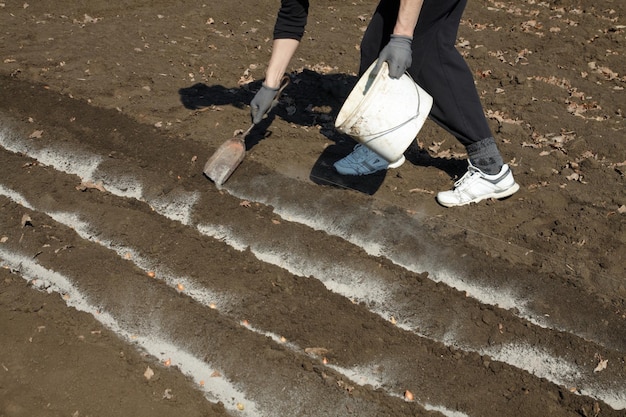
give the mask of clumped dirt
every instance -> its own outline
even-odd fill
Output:
[[[470,1],[460,29],[458,46],[471,68],[496,140],[522,189],[511,198],[447,210],[435,203],[434,193],[449,188],[466,167],[463,147],[429,120],[399,169],[362,178],[343,178],[332,171],[332,163],[349,152],[355,142],[333,130],[334,119],[355,81],[360,38],[375,4],[371,2],[313,2],[307,32],[289,71],[292,80],[275,112],[247,138],[248,156],[221,191],[202,175],[202,164],[221,143],[249,124],[248,104],[260,84],[269,55],[277,2],[258,2],[248,9],[237,2],[200,3],[149,1],[70,2],[66,0],[29,2],[0,1],[0,134],[0,225],[0,416],[186,415],[321,415],[623,416],[626,373],[626,143],[624,139],[626,8],[622,0],[578,1]],[[169,363],[171,353],[161,344],[154,351],[147,335],[161,334],[200,362]],[[91,182],[54,161],[53,154],[77,155],[72,163],[97,168],[102,182]],[[49,283],[54,272],[70,278],[93,311]],[[535,367],[511,346],[557,358]],[[213,392],[209,380],[223,378],[242,391],[249,404],[235,391]],[[559,373],[562,363],[575,364],[580,371]],[[138,198],[129,184],[134,177],[142,186]],[[81,218],[68,220],[58,214],[71,212]],[[199,378],[204,365],[216,371]],[[407,389],[414,393],[414,402],[402,397]],[[206,306],[200,294],[215,296]],[[102,317],[110,313],[118,327]]]

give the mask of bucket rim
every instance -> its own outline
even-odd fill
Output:
[[[367,76],[366,86],[363,90],[363,98],[353,110],[345,115],[341,121],[342,112],[340,111],[335,123],[335,127],[340,130],[347,125],[351,126],[355,125],[358,118],[368,110],[373,99],[371,93],[377,85],[381,83],[381,79],[388,73],[388,66],[387,62],[383,62],[377,73],[372,74],[378,61],[377,59],[362,76],[360,80]],[[406,71],[402,76],[406,75],[413,85],[417,94],[417,103],[415,113],[406,120],[397,125],[375,133],[363,134],[359,134],[362,143],[367,143],[401,128],[420,117],[420,108],[422,104],[422,98],[419,86]],[[373,78],[371,84],[367,87],[368,81]],[[348,129],[342,129],[345,134]],[[428,94],[427,92],[422,90],[424,94]],[[351,93],[346,100],[350,99]]]
[[[369,106],[372,99],[372,94],[369,93],[374,90],[374,87],[381,83],[382,74],[384,70],[388,70],[388,65],[385,61],[377,73],[373,73],[377,61],[376,59],[359,79],[353,88],[356,89],[356,86],[367,76],[367,80],[363,89],[363,97],[355,107],[351,111],[344,115],[343,119],[340,124],[339,122],[342,115],[343,105],[339,113],[335,122],[335,126],[338,128],[363,113]],[[344,102],[344,106],[356,91],[354,89],[348,96]],[[369,82],[370,78],[373,81]]]

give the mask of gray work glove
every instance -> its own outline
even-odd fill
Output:
[[[274,100],[275,99],[279,89],[277,88],[272,88],[268,87],[263,83],[261,88],[256,94],[250,104],[251,110],[251,116],[253,124],[257,124],[262,121],[263,117],[272,109]]]
[[[387,62],[389,66],[389,78],[396,79],[400,78],[411,65],[412,61],[412,50],[411,46],[413,38],[400,35],[391,35],[391,38],[389,42],[382,50],[379,55],[377,65],[373,72],[378,71],[383,62]]]

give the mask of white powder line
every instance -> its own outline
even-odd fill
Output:
[[[496,348],[492,347],[477,350],[478,354],[489,357],[496,361],[510,364],[526,371],[539,378],[543,378],[556,385],[561,386],[583,395],[603,401],[615,410],[621,410],[626,409],[626,381],[614,381],[607,383],[596,382],[585,377],[582,368],[561,358],[553,356],[542,348],[524,343],[509,343]],[[458,343],[452,334],[448,334],[444,343],[460,350],[466,350],[469,348]]]
[[[197,227],[200,233],[224,242],[236,249],[242,251],[248,248],[254,256],[261,261],[281,268],[294,275],[305,277],[313,276],[317,279],[330,291],[343,296],[354,302],[362,302],[373,303],[379,306],[387,305],[391,296],[389,292],[379,279],[374,275],[349,268],[335,265],[323,265],[318,261],[311,260],[304,256],[297,256],[292,252],[268,251],[263,249],[263,244],[256,242],[248,242],[234,236],[231,230],[224,226],[208,225],[204,224]],[[394,313],[389,310],[381,308],[377,313],[389,320]]]
[[[460,346],[457,340],[440,340],[418,333],[419,324],[409,320],[398,324],[404,329],[412,331],[422,337],[464,350],[489,355],[495,359],[544,378],[557,385],[564,386],[571,385],[571,379],[563,379],[563,363],[560,368],[553,365],[559,361],[546,353],[537,354],[537,350],[518,355],[499,353],[497,349],[492,349],[488,354],[478,349],[466,346]],[[133,261],[139,267],[147,271],[154,269],[159,271],[159,275],[172,287],[179,289],[179,284],[188,287],[186,294],[206,306],[212,306],[218,297],[195,289],[192,280],[174,276],[165,270],[155,267],[155,263],[143,259],[132,249],[99,239],[98,243],[117,252],[123,259],[128,253],[132,254]],[[388,294],[383,291],[363,290],[364,285],[358,285],[359,291],[348,285],[328,285],[334,282],[332,278],[322,281],[328,289],[352,300],[363,301],[372,306],[368,309],[388,321],[393,316],[388,307],[393,305]],[[259,259],[287,270],[294,275],[316,277],[321,276],[332,277],[327,271],[320,273],[319,267],[309,260],[304,262],[292,253],[274,253],[268,254],[250,247],[251,252]],[[200,225],[196,228],[201,232],[226,243],[239,250],[244,250],[251,245],[239,238],[234,237],[228,228],[221,226]],[[83,238],[93,240],[94,233],[89,226],[76,216],[65,213],[50,213],[49,215],[57,221],[73,229]],[[601,390],[586,386],[585,390],[590,396],[611,402],[611,406],[626,408],[626,401],[611,391]],[[20,204],[18,200],[26,203],[26,205],[32,207],[22,195],[2,186],[0,192]],[[384,310],[375,306],[388,306]],[[306,271],[300,268],[307,263]],[[360,277],[350,276],[351,281]],[[377,294],[382,295],[381,299],[376,298]],[[504,346],[505,351],[511,347]]]
[[[241,252],[245,251],[248,247],[248,245],[239,240],[234,237],[230,231],[226,226],[218,225],[197,225],[197,230],[202,234],[206,236],[211,237],[217,240],[225,243],[234,249]]]
[[[77,175],[82,178],[91,180],[93,178],[93,174],[103,159],[101,156],[87,153],[80,153],[73,149],[65,149],[53,150],[45,147],[37,148],[38,145],[34,142],[27,143],[9,134],[6,128],[0,131],[0,145],[10,152],[23,154],[35,159],[43,165],[51,166],[60,171]]]
[[[432,405],[431,404],[427,404],[423,407],[429,411],[435,411],[440,413],[447,417],[470,417],[466,414],[461,412],[450,410],[444,407]]]
[[[351,232],[352,228],[352,220],[346,217],[340,220],[325,218],[322,213],[311,214],[274,202],[263,196],[251,195],[234,190],[228,189],[229,193],[238,198],[273,206],[275,214],[288,221],[301,224],[318,231],[322,231],[330,235],[339,237],[364,250],[368,255],[383,257],[406,270],[417,273],[428,271],[428,278],[435,282],[440,282],[450,287],[463,292],[472,298],[484,304],[491,305],[510,311],[520,318],[542,328],[569,333],[586,340],[588,336],[582,336],[576,332],[551,323],[547,316],[533,312],[528,306],[528,300],[509,288],[495,288],[466,281],[462,278],[437,264],[427,261],[420,264],[412,263],[400,258],[394,250],[389,250],[382,244],[376,242],[376,238],[354,236]],[[594,342],[601,344],[598,340]]]
[[[225,408],[239,415],[254,417],[263,415],[257,408],[256,404],[246,398],[245,393],[241,392],[224,377],[215,377],[216,371],[202,360],[197,358],[183,349],[173,344],[157,333],[138,335],[135,331],[123,327],[108,313],[99,311],[98,307],[93,305],[71,282],[68,278],[63,275],[45,268],[38,264],[30,257],[9,252],[0,247],[0,258],[5,262],[5,266],[20,273],[23,278],[34,286],[50,293],[56,293],[62,296],[68,306],[80,311],[88,313],[108,329],[132,344],[137,344],[144,350],[154,357],[162,361],[171,359],[171,364],[176,365],[184,375],[191,377],[196,383],[196,388],[204,392],[206,399],[214,403],[222,402]]]
[[[45,269],[24,257],[19,258],[16,256],[13,262],[8,262],[8,266],[19,271],[24,276],[37,276],[31,283],[41,289],[62,294],[68,305],[74,307],[78,310],[88,312],[101,321],[105,326],[125,339],[141,346],[149,353],[161,361],[171,360],[171,365],[178,366],[184,374],[192,378],[198,386],[205,389],[205,395],[212,395],[218,400],[223,401],[220,396],[215,396],[212,391],[225,392],[230,387],[221,387],[219,391],[214,388],[216,384],[223,385],[223,380],[214,380],[214,371],[192,355],[154,335],[138,336],[133,332],[123,330],[109,314],[101,312],[95,307],[89,304],[76,288],[63,276]],[[145,261],[131,248],[120,246],[100,238],[95,241],[94,236],[101,236],[75,214],[55,212],[47,214],[56,221],[73,229],[82,238],[93,241],[116,252],[122,258],[131,258],[136,265],[146,271],[150,270],[152,263]],[[374,376],[370,376],[362,369],[352,370],[328,365],[345,377],[362,386],[369,384],[377,388],[381,387]],[[300,355],[304,350],[275,333],[261,330],[247,323],[241,323],[244,327],[253,332],[264,336]],[[35,210],[21,195],[0,185],[0,194],[7,196],[17,203],[22,203]],[[215,238],[232,242],[236,241],[228,236],[227,230],[205,226],[198,229],[205,232],[214,231]],[[0,258],[10,259],[6,252],[0,249]],[[168,279],[172,287],[173,281],[186,282],[180,278]],[[243,408],[249,410],[255,405],[249,402]],[[231,400],[242,396],[229,394]],[[231,404],[231,409],[235,410],[238,404]],[[47,275],[53,276],[52,281],[49,277],[38,278]],[[207,385],[205,381],[212,381],[212,386]],[[38,274],[32,270],[46,271]],[[388,395],[400,396],[389,391]],[[185,291],[187,295],[192,295],[189,291]],[[205,306],[211,304],[204,302]]]
[[[377,365],[373,365],[369,367],[364,366],[352,368],[346,368],[336,365],[326,363],[324,365],[338,373],[351,382],[362,387],[366,386],[370,386],[375,390],[381,390],[387,395],[391,397],[403,398],[405,396],[390,391],[384,387],[384,382],[381,375],[371,369],[376,369]],[[269,338],[287,348],[297,354],[302,354],[306,350],[271,332],[259,329],[247,322],[241,322],[242,326],[256,333]],[[435,406],[428,404],[423,404],[416,400],[416,402],[428,410],[435,410],[440,412],[447,417],[470,417],[466,414],[449,410],[442,406]],[[307,355],[319,359],[316,355]]]
[[[193,209],[200,197],[200,194],[196,192],[185,192],[174,190],[167,197],[144,198],[144,200],[159,214],[171,220],[176,221],[184,225],[190,225],[192,217]]]
[[[30,210],[36,211],[35,210],[26,199],[24,196],[17,192],[8,188],[1,184],[0,185],[0,195],[3,195],[8,198],[12,201]]]
[[[527,301],[514,294],[511,290],[491,288],[468,282],[435,265],[420,265],[408,264],[396,258],[393,252],[372,240],[357,237],[347,232],[350,228],[340,224],[329,223],[318,216],[309,216],[287,208],[275,207],[274,211],[283,218],[289,221],[296,222],[341,238],[361,248],[372,256],[381,256],[412,272],[420,273],[425,270],[429,271],[429,278],[436,282],[440,282],[465,293],[484,304],[498,306],[510,311],[517,309],[519,317],[541,327],[562,331],[566,330],[549,325],[545,317],[532,313],[527,306]],[[164,198],[153,198],[148,200],[143,196],[141,184],[129,177],[119,178],[114,175],[106,175],[106,189],[114,195],[122,197],[130,197],[146,202],[158,213],[171,220],[177,221],[185,225],[190,225],[193,208],[199,198],[199,193],[182,193]],[[103,158],[96,155],[79,154],[74,150],[70,151],[66,150],[55,152],[48,148],[41,151],[33,150],[19,140],[9,141],[8,135],[0,133],[0,144],[10,151],[23,153],[38,160],[44,164],[50,165],[61,171],[79,176],[83,181],[99,181],[94,176]],[[220,231],[207,229],[216,226],[198,226],[205,228],[201,232],[211,236]],[[230,241],[231,246],[239,250],[243,250],[238,242]],[[237,196],[241,198],[254,199],[248,196]],[[261,202],[268,205],[267,200]],[[84,163],[85,159],[92,162]]]
[[[84,182],[101,183],[106,190],[116,196],[135,199],[149,204],[152,209],[167,218],[188,226],[194,206],[199,199],[200,194],[196,192],[189,192],[174,190],[166,197],[157,196],[153,197],[144,195],[142,183],[132,176],[106,172],[106,169],[102,166],[106,159],[99,155],[76,149],[63,148],[63,145],[51,144],[44,148],[37,149],[34,141],[29,144],[18,139],[10,139],[6,129],[2,129],[0,133],[0,146],[13,153],[20,153],[37,160],[42,165],[52,167],[59,171],[72,175],[76,175]]]
[[[281,345],[296,353],[301,353],[301,349],[297,346],[287,340],[287,339],[272,332],[266,331],[259,329],[251,324],[246,320],[240,322],[240,325],[254,333],[258,334],[271,339],[276,343]]]
[[[561,358],[555,357],[535,346],[532,346],[525,343],[512,343],[501,346],[496,349],[490,348],[483,348],[479,353],[484,356],[488,356],[494,360],[503,362],[507,359],[517,363],[524,364],[525,369],[534,375],[540,378],[548,378],[558,385],[571,388],[575,385],[577,380],[581,379],[581,369]]]
[[[38,210],[47,215],[57,222],[75,231],[81,238],[91,241],[115,252],[119,257],[132,263],[147,273],[154,273],[154,277],[163,281],[170,287],[185,294],[204,306],[217,309],[224,308],[228,303],[227,297],[217,295],[197,285],[194,280],[188,277],[176,275],[161,263],[143,256],[133,248],[122,245],[102,237],[105,233],[97,230],[88,223],[82,220],[80,216],[74,213],[60,212],[49,212]],[[0,193],[16,203],[33,210],[37,210],[22,195],[0,184]]]
[[[52,212],[47,214],[56,221],[64,225],[73,229],[81,238],[92,241],[106,248],[115,252],[121,259],[129,261],[147,273],[154,273],[154,278],[161,280],[176,291],[181,292],[190,297],[205,307],[215,308],[226,303],[224,298],[199,286],[189,277],[176,275],[168,268],[162,265],[162,263],[143,256],[133,248],[119,244],[113,241],[103,238],[104,232],[94,230],[94,227],[80,220],[77,215],[68,213]],[[92,236],[98,236],[97,240]]]
[[[420,324],[412,319],[396,323],[399,327],[412,332],[421,337],[461,350],[490,356],[496,360],[528,372],[538,377],[543,378],[559,386],[570,387],[574,384],[581,383],[580,378],[583,372],[580,368],[537,348],[525,349],[519,345],[506,345],[486,350],[482,348],[462,345],[449,334],[443,339],[434,338],[418,332]],[[275,250],[269,254],[255,248],[255,242],[245,242],[242,238],[237,238],[225,227],[219,227],[219,239],[227,243],[235,241],[238,247],[248,248],[258,259],[285,269],[295,275],[306,277],[311,276],[321,281],[331,291],[341,291],[336,293],[352,300],[364,301],[369,311],[389,321],[393,315],[392,311],[402,311],[398,308],[394,309],[392,297],[388,292],[364,291],[360,284],[355,286],[343,285],[327,285],[329,281],[333,281],[332,276],[326,269],[316,266],[314,262],[291,252],[282,253]],[[593,382],[585,382],[586,386],[585,391],[591,397],[602,400],[616,409],[626,409],[626,394],[620,395],[618,390],[607,390],[601,387],[595,387]],[[208,231],[214,231],[218,228],[207,226],[197,228],[202,233]],[[356,282],[355,273],[347,277]],[[376,296],[383,294],[380,299]],[[326,277],[324,280],[317,277]],[[303,270],[302,265],[307,265]]]
[[[416,273],[429,272],[429,278],[436,282],[440,282],[465,293],[484,304],[496,306],[509,310],[516,308],[522,311],[527,311],[527,301],[516,295],[510,290],[486,287],[473,283],[469,283],[436,265],[417,264],[409,264],[399,259],[393,250],[388,250],[384,245],[377,243],[372,239],[361,238],[351,233],[352,229],[341,224],[337,225],[320,216],[310,216],[305,213],[299,213],[292,209],[278,206],[274,206],[275,213],[287,220],[307,226],[315,230],[322,231],[341,238],[361,248],[370,255],[383,257],[408,270]],[[250,199],[251,196],[240,197]],[[347,219],[343,221],[349,223]],[[261,202],[267,204],[269,202]]]
[[[314,260],[308,259],[300,254],[263,250],[262,245],[256,245],[250,249],[258,259],[266,263],[278,266],[294,275],[305,277],[313,276],[325,285],[327,289],[354,301],[374,301],[381,305],[385,305],[390,297],[389,291],[373,276],[364,272],[341,266],[329,266]]]
[[[19,141],[9,143],[5,136],[0,133],[0,144],[10,151],[24,153],[36,159],[46,165],[50,165],[64,172],[77,175],[82,179],[93,181],[93,174],[101,160],[99,156],[87,155],[79,155],[69,152],[54,152],[48,149],[39,152],[30,150],[26,145],[19,145]],[[491,288],[487,288],[474,284],[470,284],[444,270],[440,270],[430,267],[429,271],[434,277],[434,281],[441,282],[466,293],[484,304],[499,306],[508,309],[515,307],[524,312],[524,319],[535,316],[527,312],[526,301],[517,297],[513,293]],[[338,236],[362,248],[367,252],[376,256],[383,256],[403,267],[414,272],[421,272],[417,265],[402,264],[381,245],[373,244],[343,232],[342,228],[332,228],[326,227],[323,221],[297,214],[285,209],[275,208],[275,212],[283,218]],[[170,219],[188,225],[193,207],[198,198],[198,194],[194,193],[178,199],[165,201],[153,201],[153,208],[160,214]],[[300,276],[303,271],[293,269],[293,265],[286,265],[284,260],[290,258],[290,254],[265,253],[252,251],[260,260],[274,264]],[[226,239],[228,244],[237,249],[249,246],[228,235],[228,231],[218,230],[223,236],[220,240]],[[340,290],[342,295],[352,299],[361,300],[363,295],[354,293],[354,288],[337,286],[333,290]],[[211,226],[198,226],[198,231],[212,235]],[[525,369],[523,363],[516,363],[508,358],[506,362],[521,369]],[[387,319],[392,315],[387,312],[371,311]],[[558,375],[553,375],[553,379],[546,377],[554,383],[559,384]],[[626,408],[622,403],[623,400],[618,398],[612,402]],[[540,325],[546,321],[535,318],[532,323]],[[410,323],[403,323],[404,326],[410,327]],[[119,196],[125,197],[120,191]],[[371,300],[377,303],[381,300]],[[383,303],[378,305],[387,305]]]

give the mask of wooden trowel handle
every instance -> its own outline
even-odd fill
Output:
[[[284,75],[281,80],[280,86],[275,98],[275,100],[279,100],[281,95],[283,91],[290,83],[290,78],[288,75]]]
[[[245,138],[251,131],[255,125],[253,122],[245,131],[240,134],[240,136]]]

